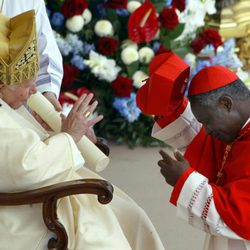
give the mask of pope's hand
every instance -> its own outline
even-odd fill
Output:
[[[165,151],[161,150],[159,152],[161,155],[163,159],[158,162],[159,167],[160,165],[161,170],[160,170],[162,175],[163,175],[167,183],[173,186],[175,185],[177,181],[183,173],[189,166],[189,162],[183,157],[179,151],[175,151],[174,154],[176,160],[175,160],[168,155]]]
[[[92,119],[88,120],[87,117],[88,116],[93,113],[97,106],[98,102],[96,101],[95,101],[91,104],[90,104],[93,97],[93,94],[87,94],[89,95],[84,94],[76,101],[73,107],[67,117],[66,117],[62,115],[62,124],[61,131],[70,134],[76,143],[81,139],[83,135],[86,135],[89,129],[101,120],[103,119],[103,118],[102,114]]]

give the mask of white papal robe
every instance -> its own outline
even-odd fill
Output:
[[[214,204],[212,188],[208,181],[208,179],[204,176],[195,171],[189,175],[181,189],[177,202],[177,216],[185,220],[191,225],[204,231],[207,233],[203,250],[250,250],[250,242],[242,238],[230,229],[221,218]],[[196,119],[192,113],[189,103],[184,112],[174,121],[164,128],[160,128],[157,123],[155,123],[152,131],[152,136],[160,140],[164,141],[174,149],[178,149],[183,152],[185,152],[186,147],[191,143],[194,138],[199,132],[202,126]]]
[[[102,178],[83,166],[84,161],[71,136],[66,133],[61,133],[51,136],[43,129],[23,107],[16,111],[12,109],[0,99],[0,136],[1,140],[0,147],[0,188],[1,192],[15,192],[24,191],[66,181],[85,178]],[[164,248],[154,227],[145,213],[134,201],[118,188],[114,186],[114,196],[111,204],[103,205],[99,204],[95,195],[77,195],[64,198],[59,201],[58,208],[58,217],[65,227],[69,238],[68,248],[78,250],[163,250]],[[42,217],[42,208],[40,204],[11,207],[0,207],[0,250],[21,250],[46,249],[47,241],[50,235],[45,226]]]

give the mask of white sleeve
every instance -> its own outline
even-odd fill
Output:
[[[214,202],[212,188],[208,183],[208,179],[204,176],[195,171],[188,177],[188,178],[185,182],[179,195],[177,202],[177,216],[187,221],[191,225],[213,235],[226,237],[232,239],[236,239],[245,240],[239,236],[235,233],[224,223],[216,209]]]
[[[189,102],[184,112],[174,121],[168,125],[166,127],[162,128],[156,123],[154,125],[152,131],[152,136],[157,139],[163,141],[170,146],[181,150],[185,149],[191,142],[196,135],[197,135],[200,130],[202,126],[196,119],[193,114],[191,110],[190,104]]]
[[[84,165],[84,161],[71,136],[65,133],[60,133],[50,137],[42,142],[39,137],[32,129],[14,128],[2,128],[0,131],[0,135],[3,140],[1,141],[0,152],[0,157],[2,160],[0,164],[0,175],[8,177],[1,182],[0,185],[1,190],[5,190],[12,191],[19,190],[19,191],[31,189],[69,180],[72,174]]]
[[[38,74],[37,82],[36,82],[38,90],[43,93],[47,91],[55,93],[58,97],[59,95],[63,74],[62,57],[59,50],[55,40],[54,36],[46,11],[45,4],[43,0],[36,0],[35,2],[36,20],[37,24],[38,42],[40,61],[40,68]]]

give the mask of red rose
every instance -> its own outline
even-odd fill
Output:
[[[63,65],[64,73],[64,74],[62,82],[62,89],[64,90],[69,88],[77,77],[79,76],[79,69],[76,67],[71,65],[65,64]]]
[[[108,0],[104,5],[104,7],[109,8],[119,9],[123,9],[127,8],[128,0]]]
[[[113,55],[116,51],[119,43],[118,40],[112,39],[114,38],[102,37],[104,38],[100,38],[97,46],[97,50],[102,54],[108,56]]]
[[[221,37],[218,32],[219,31],[209,28],[207,30],[203,29],[203,32],[196,38],[191,42],[191,46],[193,49],[195,53],[199,53],[206,45],[211,44],[214,48],[216,53],[217,48],[221,45],[223,44]]]
[[[82,15],[83,11],[87,8],[88,8],[88,2],[87,4],[86,0],[65,0],[65,1],[61,8],[61,11],[66,18],[68,18],[72,17],[76,15]]]
[[[202,38],[204,37],[199,36],[197,37],[196,38],[192,40],[191,45],[191,46],[194,51],[194,52],[198,54],[205,46],[206,45],[206,41]]]
[[[181,12],[185,10],[186,6],[186,4],[185,0],[173,0],[172,2],[172,6],[177,9]]]
[[[219,46],[223,44],[221,37],[217,30],[209,28],[205,30],[203,30],[203,33],[201,35],[206,42],[206,44],[212,44],[215,50],[216,51]]]
[[[131,93],[133,88],[133,81],[130,79],[126,77],[120,76],[118,76],[116,80],[112,82],[112,87],[117,95],[121,97],[126,97],[130,96]]]
[[[176,9],[171,7],[172,8],[167,8],[165,6],[159,17],[159,21],[161,22],[164,27],[171,30],[172,29],[177,25],[179,24],[178,15],[176,13]]]

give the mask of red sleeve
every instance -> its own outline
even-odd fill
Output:
[[[178,198],[184,184],[189,176],[194,170],[194,169],[190,167],[188,168],[187,168],[178,180],[175,185],[170,198],[170,202],[174,205],[176,206]]]

